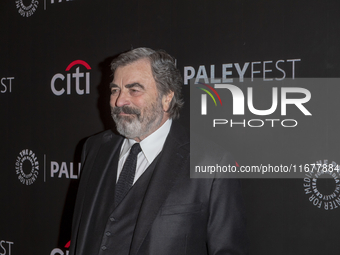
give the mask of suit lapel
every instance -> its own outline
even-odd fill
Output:
[[[121,145],[123,138],[119,136],[115,137],[109,141],[101,145],[100,149],[99,149],[94,162],[92,169],[91,174],[89,178],[92,179],[92,181],[88,183],[93,183],[93,188],[95,189],[100,188],[101,183],[103,182],[103,178],[110,167],[110,163],[112,162],[112,159],[116,153],[119,153],[119,149]],[[94,190],[92,188],[87,190],[89,190],[89,195],[93,194]],[[117,170],[116,166],[115,168],[109,170],[113,170],[115,171]],[[95,180],[94,182],[93,180],[94,178]]]
[[[111,161],[115,153],[119,153],[119,149],[122,142],[123,138],[119,136],[115,136],[111,133],[105,133],[101,140],[91,145],[91,149],[86,157],[87,150],[84,155],[84,168],[82,171],[82,180],[81,185],[78,190],[77,203],[75,211],[76,217],[75,216],[76,222],[77,230],[73,231],[72,240],[78,240],[72,244],[76,246],[76,250],[81,254],[85,254],[87,241],[89,233],[88,229],[91,218],[94,198],[98,197],[100,184],[104,180],[102,178],[108,169]],[[93,148],[97,147],[97,149]]]
[[[100,199],[101,189],[104,188],[105,176],[107,176],[107,171],[115,171],[115,173],[111,173],[116,176],[117,167],[111,167],[111,163],[114,156],[118,153],[119,155],[119,149],[121,145],[123,138],[121,137],[115,136],[109,140],[102,144],[98,150],[97,154],[95,155],[95,159],[92,164],[88,165],[84,171],[89,171],[88,179],[84,199],[84,203],[82,207],[87,209],[83,212],[81,209],[81,217],[83,222],[82,226],[86,228],[89,226],[88,224],[93,216],[94,208]],[[91,235],[86,229],[83,229],[84,234]],[[114,184],[116,182],[111,182]]]
[[[150,229],[152,224],[156,217],[162,205],[169,194],[177,179],[178,175],[181,171],[187,171],[190,169],[185,169],[184,167],[189,159],[189,138],[184,134],[183,130],[173,123],[171,130],[167,138],[151,179],[145,194],[137,221],[136,227],[132,241],[130,253],[132,255],[136,255]]]

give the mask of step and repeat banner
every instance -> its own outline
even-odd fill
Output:
[[[208,178],[212,173],[220,172],[222,178],[230,176],[241,178],[244,199],[247,212],[247,229],[250,242],[250,255],[273,254],[339,254],[340,204],[340,134],[340,95],[340,4],[337,0],[315,1],[258,1],[250,0],[216,1],[201,0],[191,1],[166,1],[14,0],[0,2],[1,37],[0,44],[0,142],[0,255],[67,255],[70,243],[72,216],[81,169],[80,156],[83,145],[87,137],[114,127],[109,108],[109,84],[112,79],[110,63],[115,56],[132,48],[143,47],[165,50],[175,58],[183,77],[183,92],[185,104],[180,121],[187,129],[205,139],[212,140],[232,153],[236,160],[236,166],[223,166],[216,164],[205,166],[192,164],[192,173],[195,178]],[[198,155],[205,148],[192,148],[192,155]]]

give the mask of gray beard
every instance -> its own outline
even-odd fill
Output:
[[[145,137],[153,132],[158,128],[162,121],[163,115],[162,105],[161,100],[157,100],[159,101],[150,105],[150,107],[145,108],[143,115],[141,113],[139,109],[132,108],[127,106],[111,108],[111,115],[116,124],[117,130],[120,134],[127,138],[131,139]],[[132,116],[121,116],[118,114],[122,112],[132,114]]]

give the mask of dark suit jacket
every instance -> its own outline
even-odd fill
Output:
[[[121,254],[142,255],[166,255],[187,254],[191,255],[222,254],[247,254],[247,247],[244,212],[239,182],[233,179],[191,179],[189,170],[190,160],[190,142],[189,137],[180,125],[174,121],[171,128],[145,194],[137,220],[129,253],[125,251]],[[96,190],[100,186],[102,181],[100,177],[107,168],[113,154],[120,154],[120,148],[123,138],[114,134],[110,131],[106,131],[88,139],[83,150],[83,169],[74,213],[71,242],[70,255],[83,255],[88,254],[83,249],[87,233],[86,227],[90,219],[86,218],[86,212],[93,209],[90,202],[95,198]],[[218,163],[236,164],[222,153],[218,155],[211,155]]]

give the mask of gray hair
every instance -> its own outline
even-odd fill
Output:
[[[167,95],[172,91],[174,94],[168,110],[169,117],[175,119],[179,117],[179,112],[184,103],[182,97],[181,92],[183,81],[180,72],[176,67],[174,58],[167,53],[163,50],[157,50],[157,51],[147,48],[137,48],[130,51],[121,54],[111,62],[111,69],[114,73],[118,67],[126,66],[136,61],[143,59],[147,59],[150,61],[152,73],[156,83],[160,96]]]

